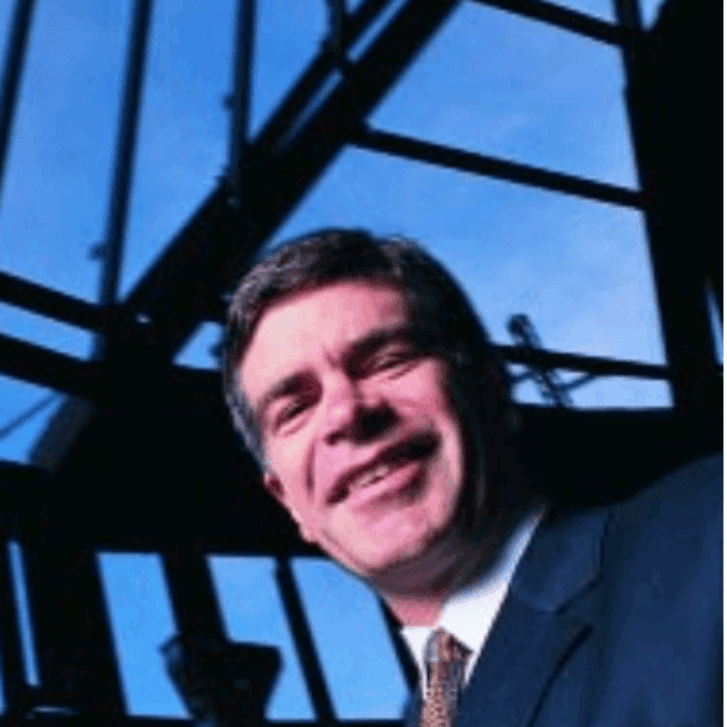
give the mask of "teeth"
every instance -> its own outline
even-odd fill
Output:
[[[392,468],[393,464],[381,464],[376,467],[367,474],[364,477],[354,484],[354,487],[365,487],[372,484],[386,476]]]

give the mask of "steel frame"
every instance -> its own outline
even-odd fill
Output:
[[[255,1],[239,0],[236,39],[228,179],[222,180],[123,302],[116,300],[135,146],[152,0],[136,0],[106,235],[106,263],[100,287],[100,302],[97,306],[0,271],[0,300],[99,334],[95,361],[82,361],[0,334],[0,372],[96,402],[103,402],[133,357],[141,368],[152,358],[166,367],[171,386],[180,390],[218,387],[217,374],[193,372],[170,363],[201,321],[224,319],[223,294],[246,267],[251,254],[271,236],[344,147],[351,146],[641,210],[645,212],[669,364],[664,366],[498,345],[497,351],[505,361],[528,364],[544,370],[563,368],[598,376],[629,376],[670,381],[680,413],[709,403],[689,382],[695,375],[722,382],[696,302],[687,322],[677,320],[673,288],[679,269],[664,233],[668,211],[660,207],[660,184],[647,138],[654,111],[642,109],[646,81],[641,64],[645,40],[636,0],[615,0],[617,24],[608,23],[542,0],[471,0],[621,48],[628,87],[629,109],[641,184],[640,192],[368,128],[366,117],[459,4],[456,0],[407,0],[359,58],[338,75],[338,59],[330,47],[321,50],[253,141],[247,138]],[[224,632],[203,552],[177,546],[164,552],[164,565],[179,628],[203,628],[218,635]],[[338,724],[286,555],[278,553],[277,580],[301,655],[305,676],[320,724]],[[0,193],[33,9],[33,0],[18,0],[0,98]],[[22,656],[15,628],[13,602],[6,597],[0,603],[6,700],[11,704],[21,690]],[[344,56],[393,2],[389,0],[366,0],[343,21],[342,46]],[[383,612],[410,685],[417,678],[389,613]],[[42,533],[32,526],[27,534],[36,558],[35,584],[47,568],[43,563]],[[95,592],[94,619],[102,618],[97,579],[89,565],[79,577],[87,595]],[[125,717],[124,724],[151,725],[181,724],[179,720]],[[123,701],[112,669],[107,675],[116,717]],[[95,632],[110,660],[108,626],[98,622]],[[4,555],[0,554],[0,580],[8,587],[10,577]],[[346,721],[351,725],[395,725],[397,721]],[[334,78],[333,88],[316,108],[313,102]],[[47,615],[38,615],[45,635],[52,634]],[[266,197],[259,189],[276,188],[276,196]],[[57,719],[65,724],[85,724],[84,720]],[[692,270],[692,290],[702,271]]]

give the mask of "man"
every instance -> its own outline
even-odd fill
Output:
[[[362,231],[324,230],[288,244],[255,266],[242,280],[230,302],[224,388],[235,426],[262,467],[264,487],[290,512],[302,535],[372,587],[400,622],[420,672],[420,685],[409,709],[409,724],[464,725],[637,725],[717,724],[721,718],[721,458],[707,458],[671,476],[619,508],[562,516],[556,506],[533,493],[509,441],[514,422],[506,371],[493,359],[489,340],[474,310],[451,276],[416,244],[402,240],[377,241]]]

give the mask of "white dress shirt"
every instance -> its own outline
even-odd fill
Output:
[[[434,627],[404,627],[401,632],[417,664],[421,681],[422,695],[426,694],[425,650],[427,642],[432,632],[439,626],[450,633],[473,652],[467,663],[464,679],[464,685],[468,684],[491,629],[506,596],[515,570],[545,512],[545,505],[538,504],[524,514],[503,544],[494,561],[465,588],[450,596],[445,603],[439,623]]]

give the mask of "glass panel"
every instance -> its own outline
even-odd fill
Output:
[[[97,300],[100,268],[89,257],[89,252],[103,237],[112,161],[131,2],[101,3],[92,0],[40,0],[36,3],[11,139],[0,211],[0,268],[88,300]]]
[[[125,297],[145,271],[216,186],[227,162],[229,114],[223,103],[231,88],[231,64],[236,0],[218,0],[214,2],[174,0],[156,0],[151,23],[148,54],[143,92],[133,190],[130,204],[128,237],[121,284],[121,295]]]
[[[366,586],[331,562],[319,559],[295,558],[293,567],[330,690],[337,716],[341,719],[401,719],[408,695],[408,689],[378,602]]]
[[[45,429],[49,421],[62,405],[63,397],[49,389],[0,375],[0,460],[8,460],[29,465],[31,451],[37,439]]]
[[[278,105],[306,67],[319,51],[320,44],[326,37],[328,30],[328,18],[327,3],[323,1],[301,3],[284,0],[258,0],[255,51],[253,67],[252,99],[250,113],[250,134],[252,139],[256,136],[271,113]]]
[[[18,0],[11,0],[0,4],[0,77],[4,74],[5,69],[6,57],[13,18]]]
[[[646,29],[651,29],[658,20],[661,10],[665,3],[665,0],[639,0],[641,11],[643,24]]]
[[[6,708],[4,694],[5,693],[4,678],[2,659],[0,659],[0,715],[4,713]]]
[[[708,286],[706,294],[712,333],[715,349],[715,354],[716,360],[719,365],[723,365],[723,326],[720,317],[718,303],[716,296],[712,287]]]
[[[655,380],[645,380],[617,377],[601,377],[571,392],[570,395],[574,405],[579,408],[668,408],[674,406],[670,387],[667,382]],[[571,373],[568,379],[563,375],[564,380],[571,380],[575,378]]]
[[[614,0],[551,0],[556,4],[568,9],[574,10],[589,16],[610,22],[615,22]]]
[[[643,380],[619,377],[600,377],[583,383],[583,385],[567,390],[567,394],[574,407],[587,409],[630,408],[654,408],[671,407],[673,403],[669,385],[665,381]],[[551,401],[544,396],[539,386],[531,378],[515,384],[514,399],[522,403],[546,405],[552,405]],[[579,380],[584,375],[557,369],[555,371],[561,383],[566,387],[571,383]],[[510,367],[517,370],[518,374],[522,371],[523,367]]]
[[[190,717],[166,672],[159,646],[177,631],[164,579],[161,559],[158,554],[110,553],[99,553],[99,562],[105,595],[110,614],[111,625],[127,708],[130,715],[145,716]]]
[[[633,188],[637,186],[624,100],[625,82],[619,50],[536,21],[484,5],[464,3],[459,8],[372,116],[371,126],[443,144]]]
[[[95,334],[83,329],[26,310],[15,306],[0,302],[0,331],[6,335],[83,360],[89,360],[92,353]]]
[[[546,349],[662,364],[665,360],[641,213],[635,211],[580,199],[357,150],[344,151],[308,197],[264,249],[286,239],[322,226],[351,226],[367,228],[378,234],[403,234],[418,240],[453,273],[467,292],[496,343],[513,344],[506,325],[513,314],[526,313],[535,326]],[[618,378],[611,382],[615,402],[626,398],[634,406],[653,406],[655,384]],[[642,400],[631,397],[644,386]],[[615,393],[620,386],[630,393]]]
[[[268,557],[208,556],[229,639],[234,641],[259,643],[279,647],[282,667],[271,695],[265,717],[270,720],[312,720],[315,716],[304,681],[299,659],[274,577],[275,559]]]
[[[175,365],[187,366],[200,369],[219,370],[219,362],[215,356],[214,351],[220,342],[224,327],[217,323],[206,322],[200,325],[188,342],[180,351],[174,359]]]
[[[14,541],[8,541],[7,546],[15,601],[19,622],[19,631],[25,665],[25,677],[29,685],[40,686],[36,656],[29,602],[23,562],[24,555],[20,544]]]

